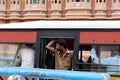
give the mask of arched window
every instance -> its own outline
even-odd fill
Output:
[[[30,4],[32,4],[32,0],[30,0]]]
[[[26,0],[26,4],[28,4],[28,0]]]
[[[90,2],[90,0],[87,0],[87,2]]]
[[[66,1],[69,2],[69,0]]]
[[[17,4],[19,4],[19,0],[17,2]]]
[[[13,4],[16,4],[15,0],[14,2],[13,0]]]
[[[33,0],[33,4],[37,4],[37,0]]]
[[[80,2],[80,0],[76,0],[76,2]]]
[[[84,0],[81,1],[84,2]]]
[[[116,0],[113,1],[116,2]]]
[[[96,0],[96,2],[101,2],[99,3],[103,2],[106,2],[106,0]]]
[[[72,2],[85,2],[85,0],[72,0]],[[69,0],[67,0],[67,1],[68,1]]]
[[[5,4],[5,1],[3,1],[3,4]]]
[[[42,4],[45,4],[45,0],[42,0]]]
[[[38,5],[40,2],[40,0],[38,0]]]
[[[55,3],[57,3],[57,0],[55,0]]]
[[[59,3],[60,5],[61,1],[62,0],[52,0],[52,3]]]
[[[61,3],[61,0],[59,0],[59,3]]]
[[[18,0],[12,0],[11,3],[12,4],[19,4],[21,2]]]

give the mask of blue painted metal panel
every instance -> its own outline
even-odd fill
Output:
[[[105,79],[100,73],[92,72],[87,72],[73,71],[58,70],[43,69],[33,68],[26,68],[12,67],[0,67],[0,75],[9,75],[7,76],[14,74],[18,74],[22,76],[34,78],[42,78],[55,79],[70,80],[105,80]]]
[[[0,56],[0,60],[4,60],[11,61],[15,59],[12,57],[4,57]]]

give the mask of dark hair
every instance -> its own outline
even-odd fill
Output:
[[[26,46],[29,47],[33,47],[33,44],[31,43],[27,43]]]
[[[58,39],[56,43],[60,45],[60,46],[64,46],[64,48],[67,48],[66,41],[63,39]]]

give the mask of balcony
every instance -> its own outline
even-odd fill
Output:
[[[52,4],[51,6],[51,10],[62,10],[62,5],[60,4]]]
[[[37,11],[35,10],[39,11],[41,10],[42,11],[46,11],[46,5],[44,4],[27,4],[29,5],[25,5],[25,7],[24,11],[29,11],[34,10]]]
[[[111,10],[120,10],[120,3],[119,2],[117,3],[113,3],[112,6]]]
[[[19,5],[17,4],[11,4],[10,6],[10,10],[13,11],[20,11],[20,3]]]
[[[68,2],[70,3],[66,3],[66,8],[64,9],[91,9],[91,3],[89,2],[90,3],[86,2]]]
[[[0,7],[0,19],[4,19],[6,15],[5,13],[6,11],[6,6],[1,4]]]
[[[106,3],[96,3],[95,6],[95,10],[107,10],[106,5]]]
[[[0,17],[1,19],[5,18],[5,14],[6,16],[5,11],[0,11]]]
[[[11,19],[19,19],[20,17],[20,12],[18,11],[12,11],[8,18]]]

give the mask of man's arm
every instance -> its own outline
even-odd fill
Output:
[[[46,47],[48,50],[53,51],[53,47],[52,47],[55,42],[55,40],[53,40],[49,42],[46,46]]]

